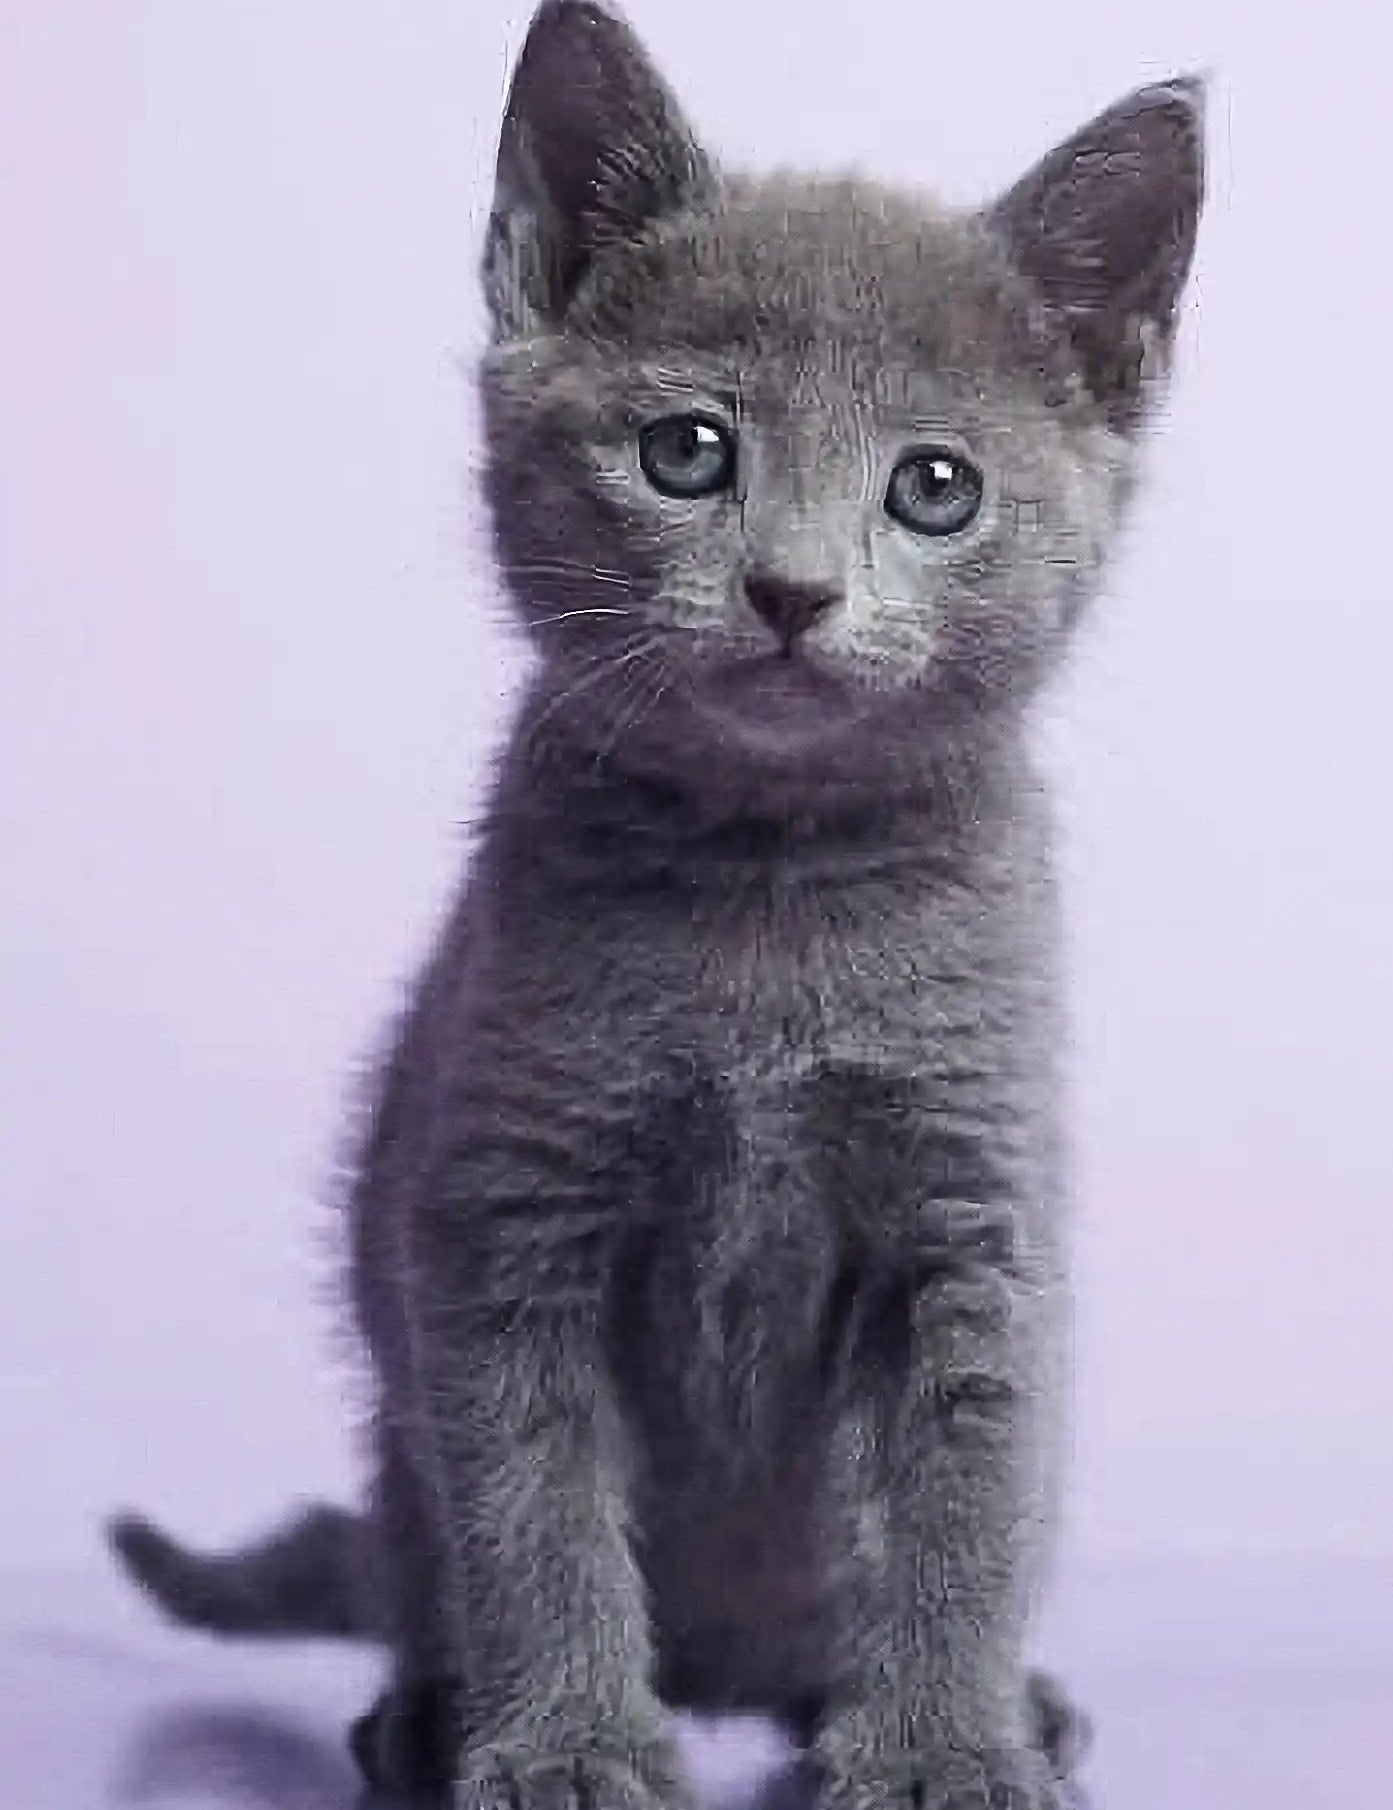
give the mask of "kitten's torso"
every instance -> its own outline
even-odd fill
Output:
[[[731,1232],[766,1221],[781,1240],[811,1226],[891,1261],[907,1232],[873,1165],[877,1127],[906,1088],[932,1107],[943,1142],[975,1145],[997,1127],[1002,1176],[960,1176],[962,1198],[1010,1191],[1028,1221],[1044,1206],[1057,1047],[1054,909],[1044,802],[1017,747],[1009,747],[963,799],[926,797],[888,806],[862,800],[837,815],[702,820],[699,797],[581,768],[573,778],[527,771],[523,807],[515,808],[506,771],[492,819],[427,984],[437,1082],[428,1137],[437,1156],[465,1117],[484,1109],[549,1137],[591,1138],[634,1168],[636,1193],[610,1203],[604,1242],[635,1220],[722,1222]],[[720,1121],[723,1179],[708,1178],[704,1209],[653,1198],[647,1186],[684,1136],[711,1137]],[[833,1204],[816,1178],[836,1151],[857,1156]],[[682,1101],[701,1101],[702,1131],[682,1128]],[[790,1164],[786,1187],[762,1164]],[[701,1178],[712,1164],[703,1158],[685,1172]]]

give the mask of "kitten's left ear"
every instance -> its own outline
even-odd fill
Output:
[[[1140,89],[1094,119],[1044,159],[985,214],[988,225],[1003,239],[1014,262],[1034,286],[1046,309],[1071,340],[1086,386],[1117,428],[1134,429],[1144,412],[1149,378],[1167,369],[1177,306],[1190,268],[1203,196],[1203,84],[1199,78],[1185,77]]]

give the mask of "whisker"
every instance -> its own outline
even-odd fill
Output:
[[[660,702],[662,698],[671,687],[671,679],[660,672],[658,687],[655,693],[648,701],[634,723],[630,727],[635,730],[650,718]]]
[[[666,689],[667,681],[660,670],[658,677],[658,691],[645,702],[643,696],[644,671],[641,664],[636,667],[637,681],[631,687],[626,685],[625,698],[632,696],[637,702],[637,707],[629,710],[619,717],[610,735],[602,748],[595,754],[595,765],[599,766],[612,752],[621,737],[649,714],[662,690]]]
[[[641,658],[657,645],[659,637],[656,633],[652,633],[621,650],[604,650],[590,657],[581,676],[550,699],[530,728],[529,743],[534,740],[541,729],[560,708],[580,694]]]
[[[629,580],[625,575],[600,568],[562,561],[531,561],[507,565],[506,570],[508,577],[521,580],[565,578],[629,589]]]
[[[565,611],[546,617],[528,621],[528,627],[537,627],[580,617],[593,616],[628,616],[634,612],[616,607],[592,607]]]

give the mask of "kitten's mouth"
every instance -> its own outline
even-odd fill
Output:
[[[705,669],[693,693],[700,708],[749,741],[785,744],[823,733],[852,714],[852,698],[845,684],[799,653],[770,653],[724,660]]]

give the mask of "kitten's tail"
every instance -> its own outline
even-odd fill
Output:
[[[126,1573],[175,1621],[219,1634],[273,1637],[315,1637],[374,1640],[383,1638],[365,1583],[371,1566],[367,1522],[340,1508],[319,1504],[308,1507],[263,1540],[231,1553],[199,1554],[182,1547],[141,1516],[123,1514],[107,1523],[107,1538]]]

